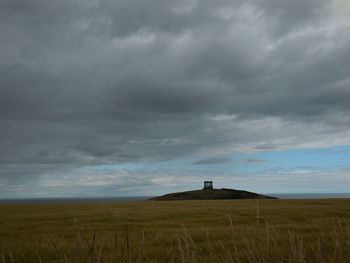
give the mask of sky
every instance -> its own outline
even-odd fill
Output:
[[[55,0],[0,0],[0,198],[51,197],[79,197],[155,195],[201,188],[204,180],[214,180],[214,187],[241,189],[263,193],[349,193],[350,176],[350,2],[345,0]]]

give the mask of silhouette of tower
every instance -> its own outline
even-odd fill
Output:
[[[213,189],[213,182],[211,181],[204,181],[204,186],[203,190],[212,189]]]

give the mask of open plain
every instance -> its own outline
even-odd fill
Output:
[[[256,200],[180,201],[155,201],[100,203],[11,205],[0,205],[0,263],[27,262],[91,262],[221,262],[244,263],[304,263],[308,262],[327,263],[348,263],[350,256],[350,199],[271,200]]]

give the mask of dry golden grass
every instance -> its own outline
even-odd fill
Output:
[[[243,263],[305,263],[309,262],[326,263],[350,263],[350,199],[330,199],[328,200],[244,200],[198,201],[173,201],[163,202],[151,201],[120,203],[45,204],[25,205],[0,205],[0,263],[19,262],[23,263],[40,262],[88,262],[92,263],[105,262],[220,262]]]

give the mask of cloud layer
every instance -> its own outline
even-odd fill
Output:
[[[226,163],[230,161],[232,159],[225,157],[211,157],[213,158],[204,159],[194,162],[193,164],[199,165],[214,164]]]
[[[52,1],[38,0],[2,0],[0,6],[0,184],[10,185],[20,182],[39,182],[46,176],[89,166],[130,162],[153,162],[188,157],[207,159],[228,154],[301,148],[316,148],[350,143],[350,88],[350,9],[344,1],[308,0],[219,1],[199,0],[153,0],[147,1],[73,0]]]

